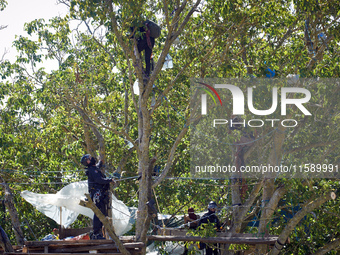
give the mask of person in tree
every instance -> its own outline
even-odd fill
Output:
[[[106,216],[108,215],[109,195],[110,183],[114,183],[114,180],[105,176],[101,170],[103,164],[101,160],[96,164],[96,159],[89,154],[82,156],[81,162],[86,168],[86,174],[88,177],[88,188],[91,198],[94,203],[102,213]],[[90,239],[106,239],[103,237],[102,230],[103,224],[95,214],[93,220],[93,234]]]
[[[198,224],[198,226],[205,224],[211,223],[215,224],[216,231],[220,229],[221,225],[219,220],[216,214],[217,212],[217,205],[214,201],[210,201],[208,205],[208,212],[203,215],[200,220]],[[218,252],[217,244],[212,244],[211,247],[208,245],[203,243],[199,243],[201,247],[205,247],[206,251],[206,255],[212,255],[212,254],[216,255],[220,252]]]
[[[193,208],[189,208],[188,211],[188,215],[184,215],[184,223],[189,225],[189,229],[196,229],[198,225],[199,217],[199,216],[194,213],[194,209]],[[185,246],[183,255],[187,255],[188,253],[187,243]]]
[[[152,52],[155,42],[155,38],[159,37],[160,35],[160,27],[156,24],[150,20],[146,20],[143,24],[143,25],[136,28],[132,27],[130,28],[133,33],[130,38],[135,38],[137,41],[137,49],[140,54],[143,50],[144,51],[145,63],[146,67],[145,68],[144,79],[148,79],[152,70],[151,71],[152,57]],[[136,33],[135,33],[138,28],[139,32],[137,37]]]
[[[188,211],[188,215],[185,215],[184,218],[184,223],[188,225],[190,229],[196,229],[198,225],[199,216],[194,213],[194,209],[193,208],[189,208]]]

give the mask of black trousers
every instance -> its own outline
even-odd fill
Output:
[[[206,255],[213,255],[211,254],[217,255],[219,254],[216,242],[215,244],[210,244],[214,247],[213,248],[209,247],[207,243],[206,250]]]
[[[95,193],[93,194],[91,194],[91,198],[100,211],[106,216],[108,216],[107,207],[107,200],[103,193],[102,195],[100,192],[99,199],[94,199]],[[96,214],[94,214],[93,221],[93,230],[94,234],[102,234],[102,228],[103,224],[102,223],[99,219]]]
[[[145,64],[146,66],[145,73],[148,78],[150,76],[151,68],[151,60],[152,50],[153,46],[154,48],[155,38],[151,37],[150,38],[152,48],[149,47],[148,45],[146,36],[144,35],[143,37],[138,39],[137,44],[138,50],[140,54],[144,49],[145,53]]]

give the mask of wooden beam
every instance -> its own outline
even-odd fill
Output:
[[[123,244],[124,242],[126,243],[130,242],[134,242],[136,241],[136,237],[134,236],[120,236],[119,238],[121,242],[122,240]]]
[[[19,255],[17,254],[24,255],[42,255],[42,253],[25,253],[9,252],[5,252],[4,255]],[[47,253],[50,255],[75,255],[75,253]],[[100,255],[122,255],[124,254],[119,252],[117,253],[113,253],[109,252],[111,253],[100,253]],[[89,255],[90,253],[88,252],[86,253],[76,253],[76,255]]]
[[[56,234],[59,234],[59,239],[63,239],[70,236],[76,236],[87,233],[91,232],[93,229],[93,227],[85,227],[87,228],[71,229],[59,228],[61,229],[57,231]]]
[[[108,244],[114,244],[115,242],[111,240],[66,240],[68,241],[62,240],[54,240],[50,241],[26,241],[25,244],[28,247],[32,247],[43,246],[52,244],[69,245],[89,245]]]
[[[148,240],[159,241],[177,241],[194,242],[215,243],[236,244],[273,244],[277,241],[277,237],[265,237],[261,238],[255,237],[206,237],[208,238],[193,236],[165,236],[155,235],[153,236],[148,236]]]
[[[25,245],[29,247],[37,246],[54,245],[89,245],[108,244],[112,244],[116,243],[112,240],[108,240],[102,239],[104,240],[61,240],[41,241],[27,241],[26,240]],[[121,241],[125,242],[124,245],[134,244],[138,244],[138,245],[142,244],[145,245],[141,242],[136,242],[131,239],[134,238],[135,240],[134,236],[123,236],[119,238],[123,239]],[[13,246],[16,248],[22,246]]]
[[[169,228],[159,228],[157,231],[158,236],[159,235],[174,236],[187,236],[188,230],[189,229]],[[236,233],[231,236],[232,237],[237,237],[241,238],[246,237],[256,237],[260,238],[264,237],[264,232],[263,235],[262,235],[247,233]],[[230,234],[227,232],[217,232],[216,235],[216,237],[230,237]],[[278,236],[276,235],[268,235],[265,237],[269,237],[278,238]]]
[[[95,245],[91,246],[81,245],[69,247],[68,245],[67,247],[56,245],[51,245],[49,246],[49,250],[52,252],[65,252],[63,251],[72,252],[79,252],[89,250],[89,249],[94,250],[116,250],[119,248],[114,244],[102,244],[98,245]],[[130,249],[139,249],[144,247],[145,246],[144,243],[140,242],[136,243],[134,243],[124,244],[124,247],[129,250]]]
[[[49,252],[52,253],[59,253],[68,252],[72,253],[81,252],[92,250],[95,250],[103,252],[103,251],[110,252],[119,252],[118,248],[116,245],[108,244],[101,244],[103,245],[91,246],[83,246],[69,247],[53,246],[49,246]],[[126,247],[129,251],[129,249],[134,249],[132,250],[138,249],[144,246],[144,243],[143,245]]]

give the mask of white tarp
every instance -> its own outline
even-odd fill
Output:
[[[28,191],[21,192],[21,196],[38,210],[47,216],[66,228],[74,222],[79,214],[81,214],[93,218],[94,212],[90,209],[79,205],[80,200],[85,200],[85,193],[88,193],[88,186],[87,181],[70,183],[55,194],[39,194]],[[128,207],[123,202],[119,200],[112,194],[112,216],[113,226],[117,235],[122,235],[131,229],[132,225],[131,215]]]
[[[184,254],[185,247],[184,246],[182,243],[176,243],[167,241],[167,242],[164,243],[162,247],[163,249],[163,253],[167,254],[176,255],[180,255]],[[150,244],[152,245],[147,246],[146,250],[146,254],[149,255],[157,255],[162,254],[158,246],[155,247],[155,243]],[[195,253],[192,253],[198,255],[203,255],[204,254],[204,250],[198,250],[197,245],[193,244],[191,244],[188,250],[195,250]]]

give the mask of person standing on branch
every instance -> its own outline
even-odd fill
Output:
[[[135,38],[137,41],[137,49],[140,54],[143,50],[144,51],[145,63],[145,68],[144,79],[148,79],[152,70],[151,71],[151,66],[152,52],[155,42],[155,38],[159,37],[161,33],[161,28],[155,23],[149,20],[145,20],[142,25],[137,28],[133,27],[130,28],[133,33],[130,37],[131,38]],[[139,30],[138,36],[135,34],[136,30]]]
[[[93,202],[106,217],[108,214],[109,198],[110,183],[114,183],[114,180],[105,176],[101,170],[103,164],[101,160],[96,164],[96,159],[89,154],[85,154],[81,159],[81,163],[86,167],[86,174],[88,177],[88,188],[90,195]],[[102,230],[103,224],[94,213],[93,222],[93,234],[91,239],[106,239],[103,237]]]

